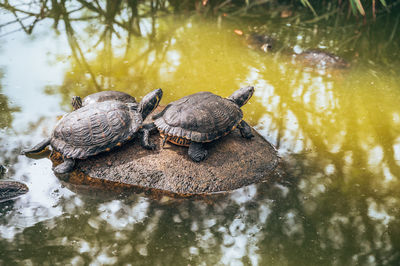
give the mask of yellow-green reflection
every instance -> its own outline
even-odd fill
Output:
[[[7,96],[2,93],[2,79],[4,74],[1,68],[0,71],[0,129],[6,128],[11,126],[13,118],[12,113],[20,110],[20,108],[10,106]]]
[[[216,27],[215,23],[208,22],[200,19],[178,20],[158,20],[157,39],[132,38],[130,48],[118,57],[118,42],[113,56],[106,56],[100,51],[94,60],[87,61],[100,89],[122,90],[140,98],[153,88],[160,87],[165,91],[162,103],[164,105],[185,95],[204,90],[208,90],[226,97],[240,86],[254,85],[256,89],[255,97],[243,108],[248,120],[267,136],[271,136],[271,140],[289,152],[315,152],[325,158],[334,159],[348,169],[349,165],[357,162],[374,171],[385,163],[393,175],[397,173],[397,165],[394,157],[399,135],[398,127],[400,110],[397,104],[399,99],[399,85],[395,78],[385,73],[373,74],[364,67],[355,65],[350,70],[321,72],[315,71],[305,71],[301,65],[294,63],[290,56],[284,55],[276,57],[249,50],[233,32],[234,27],[224,26]],[[90,76],[81,66],[72,61],[72,69],[66,73],[64,85],[60,88],[64,95],[67,103],[72,95],[84,96],[97,91]]]
[[[248,81],[249,66],[252,62],[252,58],[243,53],[243,45],[231,31],[225,28],[219,29],[212,24],[205,21],[187,20],[180,21],[166,20],[159,24],[169,24],[168,29],[165,25],[157,31],[158,40],[144,40],[140,38],[133,38],[129,50],[120,56],[108,57],[101,53],[93,60],[87,61],[101,89],[109,89],[125,91],[139,98],[152,89],[159,87],[164,90],[162,104],[166,104],[171,101],[192,93],[207,90],[223,96],[228,96],[239,87],[253,84]],[[65,101],[68,102],[71,95],[76,94],[84,96],[97,91],[90,76],[80,65],[73,63],[73,67],[66,75],[64,85],[60,88],[66,96]],[[251,100],[252,105],[256,105],[257,100]],[[111,71],[106,70],[111,64]],[[246,105],[245,110],[250,110]]]

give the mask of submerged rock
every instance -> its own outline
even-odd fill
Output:
[[[111,190],[121,191],[121,189],[138,189],[142,191],[156,190],[181,196],[188,196],[231,191],[244,186],[260,182],[269,178],[279,162],[279,158],[274,147],[261,136],[253,130],[254,138],[250,140],[244,139],[240,134],[239,130],[235,129],[231,134],[208,144],[209,157],[205,161],[198,163],[192,161],[187,154],[189,148],[168,144],[161,148],[162,139],[158,133],[152,135],[150,140],[158,146],[154,151],[143,149],[137,140],[130,142],[110,152],[97,155],[84,160],[78,160],[74,171],[67,175],[58,177],[73,185],[84,185]],[[54,152],[51,157],[55,165],[63,161],[59,153]]]
[[[327,68],[338,69],[345,69],[350,67],[350,63],[345,60],[342,58],[334,54],[328,52],[317,50],[308,50],[296,55],[295,56],[296,61],[310,67],[315,67],[323,69]]]

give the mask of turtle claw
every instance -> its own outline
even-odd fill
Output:
[[[250,139],[254,137],[254,134],[253,134],[250,126],[243,120],[239,123],[238,128],[243,138]]]
[[[254,137],[254,136],[251,132],[247,133],[245,133],[241,132],[242,137],[247,138],[245,139],[250,139]]]
[[[146,145],[143,145],[144,148],[148,150],[155,150],[156,149],[156,145],[154,144],[150,144]]]
[[[204,147],[202,143],[192,142],[189,147],[188,154],[189,156],[193,161],[198,162],[202,161],[207,157],[208,153],[208,152]]]
[[[73,170],[75,163],[76,162],[72,159],[65,159],[64,162],[54,168],[53,167],[53,171],[57,174],[65,174],[71,172]]]
[[[203,151],[205,152],[198,153],[195,155],[192,154],[192,155],[189,154],[190,157],[193,161],[198,162],[202,161],[206,158],[208,154],[207,150]]]

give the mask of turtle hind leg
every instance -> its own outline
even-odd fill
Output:
[[[242,136],[243,137],[249,139],[253,137],[254,137],[251,127],[243,120],[239,123],[238,128]]]
[[[75,165],[75,161],[74,160],[70,158],[66,158],[65,160],[64,158],[64,162],[54,168],[53,171],[57,174],[64,174],[72,171]]]
[[[30,153],[36,153],[41,151],[47,146],[50,144],[51,138],[49,138],[42,140],[42,141],[33,147],[32,148],[24,149],[21,152],[22,156],[23,155]]]
[[[150,142],[149,139],[150,133],[156,129],[154,123],[144,125],[139,131],[139,135],[140,141],[141,146],[145,148],[146,149],[153,150],[157,147],[156,146],[155,144]]]
[[[207,157],[208,153],[203,144],[198,142],[191,142],[189,146],[188,153],[189,156],[193,161],[198,162],[199,162],[203,160]]]

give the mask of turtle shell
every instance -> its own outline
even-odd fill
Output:
[[[192,141],[197,142],[209,142],[217,139],[231,132],[239,123],[244,115],[238,105],[231,101],[209,92],[200,92],[182,98],[169,104],[164,110],[161,117],[156,118],[154,122],[162,135],[169,135],[168,140],[176,144],[186,146]]]
[[[92,94],[91,94],[85,97],[82,102],[82,105],[85,106],[92,103],[108,101],[113,100],[120,101],[126,103],[136,103],[136,99],[130,95],[126,93],[118,91],[103,91]]]
[[[324,68],[333,68],[342,69],[349,68],[351,64],[347,62],[347,61],[340,57],[334,54],[318,50],[308,50],[306,51],[301,53],[297,55],[296,56],[295,58],[299,61],[306,65],[311,67]]]
[[[51,146],[68,158],[73,158],[84,159],[110,149],[130,139],[138,131],[142,124],[142,118],[141,114],[127,104],[117,101],[109,101],[90,104],[66,115],[59,121],[53,132],[51,139]]]
[[[13,199],[28,192],[29,188],[23,183],[17,181],[9,180],[0,180],[0,203],[9,200]]]

